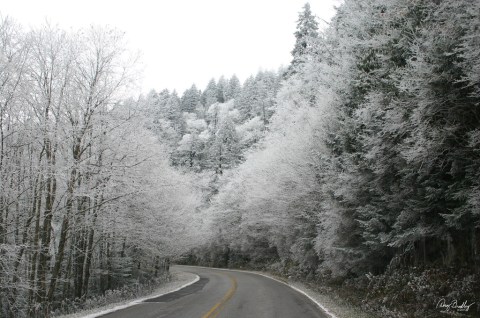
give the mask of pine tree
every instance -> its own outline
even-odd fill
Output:
[[[400,86],[404,95],[401,106],[407,109],[409,115],[405,123],[410,132],[402,147],[402,154],[408,162],[408,167],[402,184],[409,199],[395,225],[395,235],[392,243],[396,245],[415,244],[416,258],[424,262],[432,261],[429,257],[447,249],[449,253],[443,261],[448,266],[453,260],[458,264],[471,263],[478,253],[477,239],[479,218],[478,213],[471,209],[468,201],[469,191],[475,188],[478,163],[478,149],[472,141],[480,126],[479,98],[475,91],[479,83],[471,80],[470,74],[473,61],[465,61],[462,52],[465,47],[464,39],[476,37],[466,25],[478,20],[478,13],[471,12],[471,1],[446,1],[439,3],[430,3],[424,7],[431,13],[423,20],[422,28],[415,38],[411,49],[412,57],[407,63]]]
[[[227,117],[220,122],[217,130],[216,130],[211,148],[211,164],[217,175],[221,175],[225,169],[231,168],[238,164],[240,160],[240,151],[239,142],[234,123],[231,119]]]
[[[299,13],[299,17],[297,21],[297,29],[295,33],[294,33],[296,40],[294,47],[291,53],[293,57],[289,72],[294,73],[296,69],[311,52],[312,45],[313,41],[319,37],[318,30],[318,23],[315,16],[311,11],[310,5],[307,1],[303,8],[303,11]]]
[[[201,97],[201,101],[204,106],[205,111],[213,104],[217,102],[218,102],[217,84],[216,83],[215,79],[212,78],[207,85],[207,86],[203,92]]]
[[[187,112],[194,113],[196,110],[200,102],[201,97],[200,92],[196,87],[194,83],[191,88],[186,90],[183,94],[181,98],[181,109],[183,112]]]
[[[223,103],[227,101],[226,96],[226,92],[228,83],[227,82],[224,76],[221,76],[217,84],[217,101],[221,103]]]
[[[229,79],[225,92],[225,97],[226,101],[230,100],[231,99],[235,99],[240,95],[241,91],[241,84],[237,76],[235,74]]]
[[[181,101],[175,89],[171,94],[167,102],[165,107],[167,112],[167,119],[171,121],[173,124],[174,129],[179,136],[183,135],[185,128],[185,123],[182,115],[181,108]]]
[[[273,114],[275,105],[275,98],[279,89],[280,85],[277,74],[269,71],[260,72],[256,75],[255,80],[255,103],[253,106],[254,114],[262,119],[265,126],[268,124],[270,118]]]
[[[253,110],[254,105],[255,101],[255,79],[252,75],[245,80],[241,93],[235,101],[235,107],[240,111],[241,117],[242,122],[246,120],[254,117]]]

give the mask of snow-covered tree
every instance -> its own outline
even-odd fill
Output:
[[[184,112],[188,112],[192,113],[196,112],[197,108],[199,107],[201,96],[195,85],[191,85],[193,86],[189,89],[185,90],[181,98],[181,111]]]
[[[312,43],[319,37],[318,30],[318,23],[315,16],[312,12],[308,2],[303,6],[303,11],[299,13],[296,30],[294,34],[296,39],[295,43],[294,48],[291,53],[293,57],[288,73],[292,73],[296,72],[296,70],[312,52]]]
[[[242,87],[240,82],[237,76],[234,74],[228,81],[227,88],[226,86],[225,93],[225,97],[226,101],[230,100],[231,99],[236,99],[240,95]]]
[[[218,99],[218,95],[217,86],[215,79],[212,78],[207,85],[205,89],[202,93],[202,102],[204,106],[206,112],[207,109],[208,110],[211,105],[219,101]]]

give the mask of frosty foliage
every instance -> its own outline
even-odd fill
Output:
[[[0,19],[0,142],[0,315],[42,316],[62,298],[81,298],[137,281],[146,282],[165,268],[167,256],[192,264],[269,269],[284,275],[338,287],[366,309],[388,316],[435,316],[438,297],[478,297],[478,269],[480,250],[480,82],[479,2],[467,0],[345,0],[326,29],[319,31],[316,18],[308,4],[300,11],[291,66],[278,72],[261,71],[240,83],[237,77],[212,79],[202,91],[194,85],[182,93],[154,90],[136,100],[122,98],[122,90],[132,84],[136,74],[120,33],[110,29],[68,33],[49,26],[27,33],[9,19]],[[450,282],[451,268],[461,268]]]
[[[218,266],[243,266],[273,269],[287,275],[330,282],[345,282],[359,286],[359,292],[366,289],[364,275],[378,275],[378,282],[388,284],[385,271],[427,268],[412,276],[399,275],[405,284],[415,284],[416,276],[428,275],[428,267],[447,274],[449,266],[459,266],[478,275],[480,225],[479,212],[479,99],[478,56],[480,49],[478,38],[479,7],[476,1],[445,1],[363,0],[344,2],[327,29],[319,35],[315,23],[305,22],[314,18],[307,5],[300,14],[294,58],[274,99],[274,110],[262,139],[245,154],[243,163],[223,175],[209,209],[214,218],[215,241],[189,254],[189,261]],[[247,145],[254,137],[262,117],[254,97],[254,76],[244,82],[243,91],[235,102],[243,118],[246,111],[254,115],[237,128],[241,143]],[[385,312],[394,315],[397,309],[418,311],[420,315],[434,312],[435,298],[461,292],[442,288],[425,297],[427,304],[421,309],[412,304],[401,306],[391,300]],[[392,289],[385,299],[395,299],[404,293]],[[430,291],[440,274],[426,282]],[[468,291],[468,295],[478,295],[478,289]],[[389,290],[385,285],[374,289]],[[305,42],[301,34],[309,34]]]
[[[83,30],[65,32],[48,24],[28,32],[22,30],[8,18],[0,17],[0,77],[2,81],[0,94],[0,317],[44,317],[59,307],[63,299],[82,299],[130,284],[147,284],[166,271],[164,259],[183,252],[201,240],[202,220],[189,214],[203,202],[195,176],[175,170],[169,163],[169,156],[152,131],[155,126],[147,120],[157,104],[166,101],[167,118],[181,118],[171,108],[178,101],[165,95],[149,94],[149,103],[144,109],[131,99],[125,100],[125,91],[136,79],[135,56],[126,51],[123,34],[115,29],[93,27]],[[164,120],[153,123],[164,128],[164,133],[175,136],[180,127]]]

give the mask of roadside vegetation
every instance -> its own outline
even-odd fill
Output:
[[[96,28],[67,32],[48,25],[27,31],[9,18],[0,18],[0,317],[42,317],[58,311],[66,312],[121,290],[129,292],[141,284],[148,285],[164,276],[169,258],[187,264],[260,270],[303,282],[322,292],[331,293],[366,312],[383,317],[435,317],[453,315],[476,316],[480,313],[480,74],[480,2],[469,0],[344,0],[331,22],[318,21],[307,2],[299,13],[291,64],[276,70],[262,70],[241,82],[236,76],[213,78],[205,88],[193,86],[182,93],[162,89],[134,99],[127,96],[137,78],[136,57],[127,51],[122,34],[116,30]],[[445,306],[454,302],[464,306],[446,311]]]

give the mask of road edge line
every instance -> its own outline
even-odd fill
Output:
[[[328,315],[332,318],[338,318],[335,314],[331,313],[328,309],[307,293],[304,291],[283,281],[263,273],[259,272],[244,270],[229,269],[199,266],[181,265],[178,266],[193,267],[195,267],[209,269],[214,269],[226,271],[230,271],[243,272],[254,274],[268,278],[283,284],[287,286],[304,295],[305,296],[319,307],[324,313]]]
[[[288,283],[275,278],[262,273],[260,273],[250,272],[252,273],[269,278],[276,281],[288,286],[298,292],[302,294],[312,301],[313,302],[324,312],[332,318],[337,318],[337,316],[329,311],[328,309],[311,296],[306,292],[302,290],[295,286],[293,286],[289,284]]]
[[[192,273],[190,273],[196,276],[194,280],[190,282],[186,283],[175,289],[170,291],[152,295],[134,300],[126,304],[116,306],[112,308],[108,309],[95,313],[89,314],[85,316],[81,316],[81,318],[96,318],[110,313],[130,307],[143,302],[147,300],[163,296],[171,293],[176,292],[195,283],[199,281],[200,279],[199,275]]]

